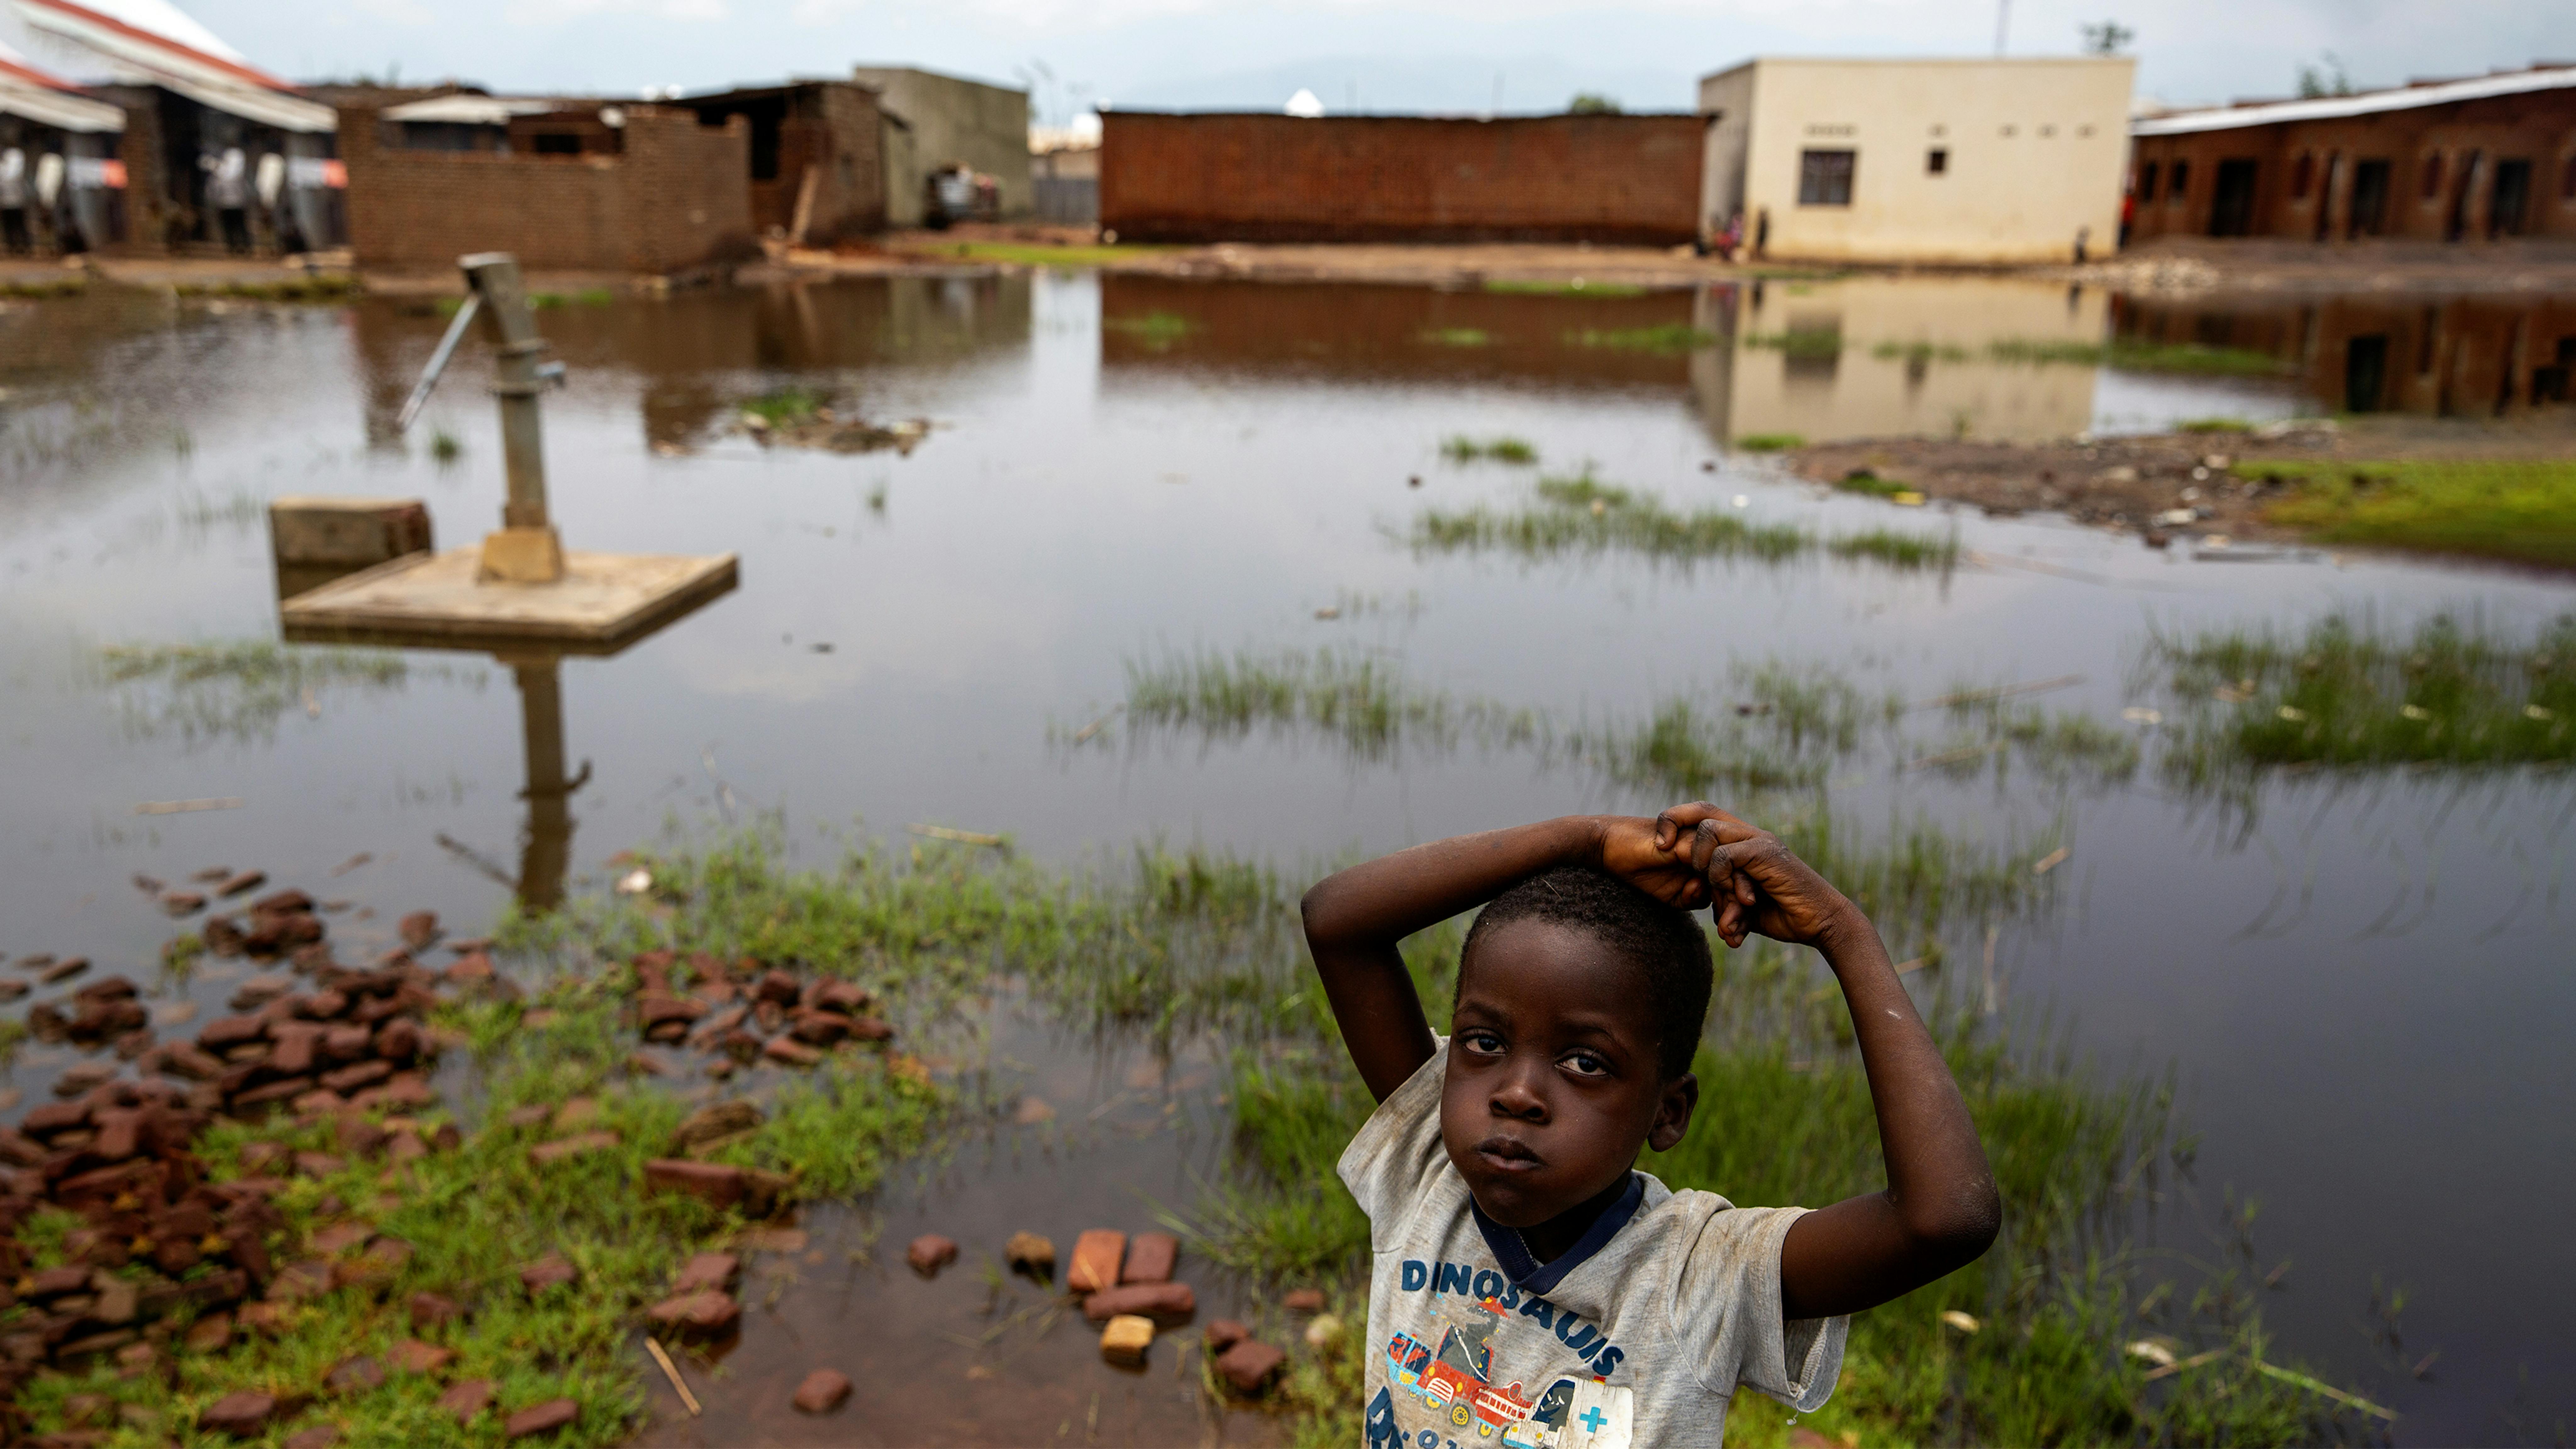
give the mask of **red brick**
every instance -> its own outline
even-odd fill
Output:
[[[1067,1287],[1075,1293],[1087,1293],[1111,1287],[1119,1281],[1119,1271],[1126,1245],[1125,1234],[1112,1230],[1088,1230],[1080,1235],[1072,1251],[1066,1279]]]
[[[1118,1280],[1121,1284],[1169,1282],[1175,1269],[1179,1244],[1174,1235],[1158,1232],[1143,1232],[1135,1235],[1129,1242],[1125,1263]]]
[[[1264,114],[1156,114],[1120,110],[1105,114],[1099,185],[1100,222],[1125,240],[1322,242],[1557,241],[1675,245],[1696,237],[1704,121],[1696,115],[1553,115],[1484,121],[1422,117],[1341,117],[1310,119]]]
[[[1195,1313],[1195,1294],[1188,1285],[1177,1283],[1141,1283],[1109,1288],[1092,1293],[1084,1302],[1085,1317],[1096,1323],[1121,1315],[1147,1316],[1165,1322],[1186,1320]]]

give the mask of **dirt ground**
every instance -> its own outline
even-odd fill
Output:
[[[2242,477],[2243,465],[2262,460],[2551,460],[2576,456],[2576,418],[2561,414],[2497,422],[2390,416],[2342,420],[2301,420],[2244,434],[2170,434],[2067,440],[2034,444],[1969,440],[1897,439],[1844,442],[1797,449],[1781,454],[1783,463],[1801,478],[1833,486],[1863,472],[1933,499],[1967,503],[2004,516],[2030,511],[2062,512],[2072,520],[2134,531],[2148,538],[2223,535],[2233,540],[2291,540],[2295,533],[2263,522],[2262,510],[2286,490]],[[2175,510],[2190,510],[2193,522],[2161,521]]]

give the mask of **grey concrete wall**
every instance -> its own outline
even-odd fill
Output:
[[[1018,218],[1030,215],[1034,201],[1028,146],[1028,108],[1026,92],[911,68],[861,66],[854,69],[853,79],[879,93],[881,108],[900,118],[910,129],[910,164],[896,165],[900,144],[887,147],[887,221],[895,227],[921,223],[923,179],[929,170],[957,161],[996,179],[1002,217]]]

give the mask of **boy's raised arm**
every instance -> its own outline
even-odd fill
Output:
[[[2000,1203],[1989,1165],[1957,1086],[1865,914],[1772,836],[1708,805],[1690,805],[1667,811],[1657,819],[1657,845],[1689,844],[1692,863],[1706,873],[1719,933],[1734,947],[1751,931],[1821,950],[1845,993],[1876,1114],[1889,1186],[1804,1215],[1790,1228],[1781,1251],[1781,1294],[1784,1319],[1845,1315],[1886,1302],[1974,1260],[1989,1246],[2000,1226]]]
[[[1705,898],[1702,878],[1678,854],[1654,850],[1654,823],[1641,818],[1577,816],[1427,843],[1337,873],[1316,884],[1302,899],[1303,922],[1311,953],[1352,1058],[1376,1100],[1384,1101],[1435,1052],[1434,1038],[1397,946],[1404,937],[1489,901],[1522,880],[1560,865],[1588,864],[1620,871],[1679,907],[1697,906]]]

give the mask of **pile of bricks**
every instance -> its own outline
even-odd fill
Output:
[[[276,1325],[291,1301],[352,1286],[388,1283],[412,1254],[408,1244],[353,1223],[332,1226],[306,1245],[310,1258],[279,1266],[268,1246],[283,1220],[270,1201],[292,1175],[333,1176],[353,1157],[400,1163],[459,1145],[453,1125],[426,1126],[403,1113],[436,1100],[422,1071],[433,1048],[422,1020],[442,979],[399,951],[368,971],[333,963],[308,897],[290,890],[254,902],[237,948],[262,954],[293,949],[313,989],[297,992],[289,978],[247,984],[235,1004],[246,1013],[209,1023],[193,1042],[154,1043],[134,983],[113,975],[30,1011],[34,1033],[95,1049],[111,1046],[132,1061],[140,1079],[121,1078],[107,1062],[79,1063],[56,1084],[60,1100],[30,1109],[14,1129],[0,1130],[0,1398],[10,1399],[43,1366],[73,1371],[110,1359],[124,1372],[165,1371],[174,1332],[165,1320],[184,1309],[192,1320],[184,1346],[217,1351],[237,1332]],[[253,1143],[242,1152],[243,1177],[213,1182],[191,1144],[218,1113],[245,1117],[281,1107],[335,1124],[337,1152],[294,1152],[278,1142]],[[65,1240],[67,1263],[33,1272],[18,1230],[48,1206],[81,1218]],[[276,1406],[226,1402],[206,1423],[267,1423]],[[0,1440],[24,1428],[13,1404],[0,1407]]]
[[[883,1042],[895,1034],[890,1024],[868,1012],[873,996],[857,983],[820,976],[805,981],[783,968],[766,968],[749,956],[729,963],[705,952],[693,953],[683,962],[676,951],[659,950],[642,953],[632,962],[636,984],[631,1006],[635,1026],[646,1043],[685,1046],[709,1054],[708,1075],[721,1079],[761,1059],[793,1067],[816,1066],[830,1049],[848,1041]],[[687,989],[675,989],[675,971],[687,971]]]

